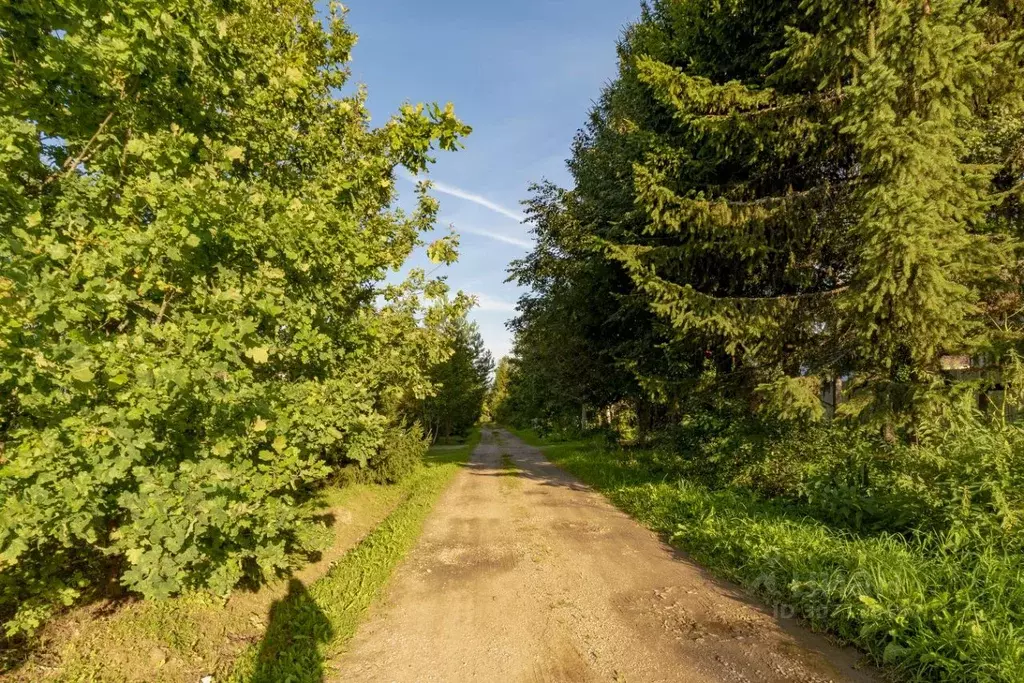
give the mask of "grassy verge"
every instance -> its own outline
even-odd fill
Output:
[[[20,668],[0,677],[1,681],[61,681],[194,682],[211,673],[219,683],[233,674],[236,681],[274,680],[319,681],[313,674],[286,672],[279,679],[263,658],[273,652],[290,652],[297,666],[306,662],[293,653],[306,635],[318,638],[329,632],[332,642],[343,642],[351,635],[358,618],[397,560],[395,550],[403,551],[414,541],[421,521],[435,497],[469,455],[479,438],[478,434],[462,447],[432,451],[422,469],[396,485],[353,484],[323,492],[325,508],[335,517],[333,546],[317,561],[301,569],[294,578],[251,592],[238,590],[226,602],[206,594],[194,594],[163,601],[135,601],[113,608],[98,606],[73,611],[44,629],[37,655]],[[347,607],[340,610],[334,605],[317,618],[317,599],[330,599],[342,584],[351,588],[340,597]],[[303,614],[313,614],[313,618],[303,623]],[[319,649],[330,643],[315,641]]]
[[[479,431],[466,445],[456,450],[436,453],[416,476],[407,499],[321,579],[307,588],[297,582],[292,582],[288,596],[274,605],[266,635],[260,645],[249,648],[238,661],[228,680],[240,683],[256,683],[284,681],[316,683],[324,679],[324,664],[338,653],[353,635],[364,613],[381,592],[395,567],[416,542],[427,514],[458,469],[468,458],[479,439]]]
[[[917,681],[1024,682],[1024,568],[1020,557],[982,546],[969,548],[930,541],[910,541],[894,535],[857,536],[828,527],[795,508],[757,499],[743,491],[712,491],[687,481],[666,481],[644,468],[644,455],[607,449],[595,444],[547,445],[544,452],[552,461],[602,492],[618,507],[669,539],[719,576],[736,581],[774,606],[780,617],[798,617],[859,647],[899,679]],[[537,445],[542,441],[521,432],[517,435]]]

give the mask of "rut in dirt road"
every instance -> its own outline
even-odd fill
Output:
[[[394,576],[386,595],[329,673],[338,681],[683,681],[695,683],[727,681],[868,681],[872,676],[856,669],[857,655],[771,615],[748,601],[738,589],[714,580],[594,492],[548,462],[541,453],[505,432],[487,431],[469,466],[459,474],[428,519],[420,542]]]

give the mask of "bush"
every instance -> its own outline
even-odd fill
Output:
[[[418,425],[412,428],[391,427],[387,432],[380,450],[369,462],[366,472],[369,480],[375,483],[390,484],[397,483],[410,474],[421,464],[429,448],[429,443],[422,433],[422,429]]]
[[[664,476],[687,478],[713,490],[740,489],[749,491],[764,499],[780,499],[803,505],[808,513],[833,525],[868,533],[886,532],[912,534],[970,529],[970,533],[1017,543],[1024,506],[1024,434],[1019,427],[990,425],[976,421],[918,444],[888,443],[856,426],[788,423],[725,411],[696,413],[661,433],[653,450],[645,458],[647,468]]]

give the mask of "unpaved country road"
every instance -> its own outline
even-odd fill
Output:
[[[428,519],[419,543],[396,573],[384,598],[350,644],[347,652],[328,669],[335,681],[486,681],[490,682],[595,681],[653,682],[870,681],[871,675],[855,669],[857,653],[840,649],[750,603],[737,588],[716,581],[595,493],[550,463],[540,453],[508,433],[487,430],[468,467],[459,474]],[[520,471],[503,466],[503,453]]]

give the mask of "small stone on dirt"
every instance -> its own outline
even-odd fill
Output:
[[[167,654],[162,648],[154,647],[149,654],[149,660],[152,667],[159,668],[165,665],[167,661]]]

